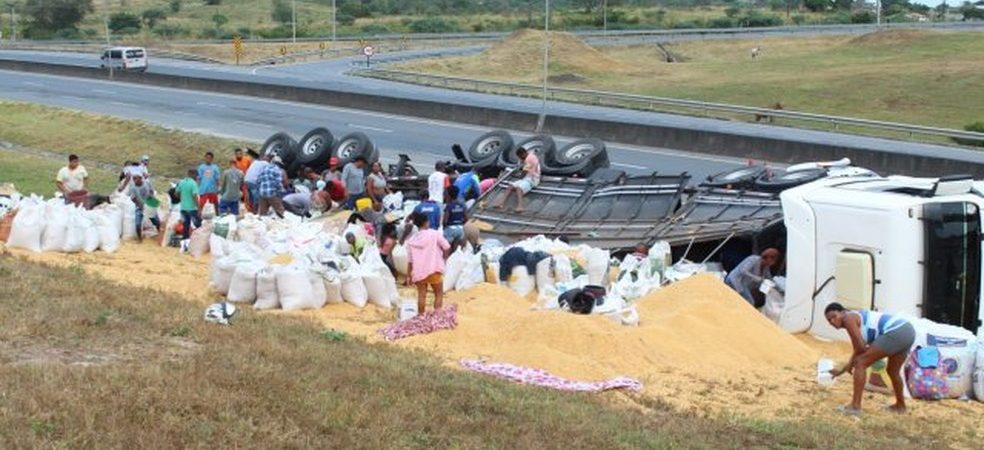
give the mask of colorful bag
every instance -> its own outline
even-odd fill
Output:
[[[949,393],[946,370],[941,363],[940,351],[937,347],[930,346],[928,347],[916,347],[910,355],[906,363],[906,372],[907,384],[913,398],[928,400],[939,400],[948,397]]]

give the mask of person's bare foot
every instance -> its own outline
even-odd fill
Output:
[[[514,209],[515,214],[516,213],[522,213],[526,210],[524,209],[526,208],[518,207]]]

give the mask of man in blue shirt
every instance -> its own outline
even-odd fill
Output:
[[[420,193],[421,202],[415,208],[413,212],[416,215],[426,215],[428,219],[431,228],[436,230],[440,229],[442,213],[440,205],[429,197],[428,191],[424,190]]]
[[[444,222],[444,236],[446,240],[454,246],[456,242],[464,237],[464,225],[467,220],[467,207],[456,185],[448,187],[448,198],[452,199],[445,209]]]
[[[480,195],[480,186],[478,176],[472,171],[467,171],[467,172],[460,174],[454,182],[454,187],[456,187],[458,192],[457,198],[463,201],[467,201],[471,199],[478,198]]]
[[[213,162],[214,156],[212,152],[207,152],[204,157],[204,162],[198,166],[197,171],[198,178],[199,204],[199,211],[203,208],[206,203],[211,203],[218,208],[218,196],[220,173],[220,168]]]

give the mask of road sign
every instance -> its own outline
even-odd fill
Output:
[[[362,49],[362,53],[366,58],[366,67],[369,68],[370,66],[370,61],[371,57],[375,54],[375,50],[373,46],[369,45],[365,45]]]

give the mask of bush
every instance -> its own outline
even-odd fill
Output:
[[[799,14],[796,14],[791,16],[791,18],[792,22],[796,25],[800,25],[804,24],[807,20],[807,17],[803,15]]]
[[[707,24],[707,28],[733,28],[736,26],[736,22],[734,19],[727,17],[720,17],[709,20]]]
[[[981,133],[984,133],[984,121],[979,121],[966,125],[964,128],[965,131]],[[957,138],[953,138],[954,141],[960,144],[964,145],[973,146],[984,147],[984,141],[977,140],[973,140]]]
[[[214,6],[221,5],[222,1],[223,0],[205,0],[205,4],[207,5]]]
[[[169,5],[171,12],[176,13],[180,12],[182,5],[182,0],[170,0]]]
[[[146,10],[142,12],[141,16],[144,22],[151,29],[155,27],[158,23],[167,19],[167,13],[162,9],[156,8],[152,8]]]
[[[457,22],[450,21],[439,17],[430,17],[412,21],[409,25],[410,30],[415,33],[447,33],[460,31]]]
[[[355,24],[356,17],[348,14],[341,13],[336,16],[336,20],[339,25],[344,25],[349,26]]]
[[[108,26],[113,33],[122,34],[135,34],[132,32],[124,32],[125,28],[128,31],[136,30],[138,33],[142,25],[141,19],[137,15],[127,12],[119,12],[111,15],[110,17]]]
[[[229,20],[227,16],[220,14],[214,14],[211,19],[214,24],[215,24],[216,28],[220,28],[227,23],[228,23]]]
[[[361,30],[363,33],[371,35],[385,34],[390,33],[390,29],[383,24],[371,23],[362,27]]]
[[[854,13],[851,17],[851,23],[862,24],[875,23],[877,19],[875,14],[869,11],[861,11]]]
[[[781,18],[775,15],[769,14],[764,14],[756,12],[751,12],[738,20],[738,21],[741,26],[748,27],[764,27],[779,26],[783,24],[783,22]]]
[[[701,26],[698,22],[691,20],[675,22],[671,23],[671,28],[676,29],[692,29],[701,28]]]
[[[57,39],[70,40],[79,40],[85,37],[78,29],[72,28],[66,28],[57,31],[53,34],[53,38]]]

